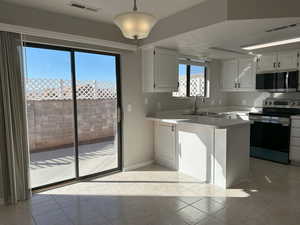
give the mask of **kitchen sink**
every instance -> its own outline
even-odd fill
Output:
[[[187,113],[183,115],[187,115],[200,116],[218,116],[219,114],[220,113],[210,112],[195,112],[193,113]]]
[[[225,113],[206,112],[197,112],[195,113],[187,113],[182,115],[198,116],[204,116],[216,118],[231,119],[237,119],[241,117],[235,114]]]

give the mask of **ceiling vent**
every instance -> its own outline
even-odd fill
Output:
[[[69,5],[72,7],[74,7],[80,9],[86,10],[94,12],[98,12],[99,10],[99,8],[97,8],[85,5],[84,4],[72,1]]]
[[[274,28],[266,30],[266,32],[272,32],[279,31],[295,27],[299,25],[300,24],[295,23],[293,24],[291,24],[287,25]]]

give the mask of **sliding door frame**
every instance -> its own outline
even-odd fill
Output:
[[[67,179],[63,181],[56,182],[32,188],[33,191],[58,185],[65,184],[75,181],[99,176],[115,172],[121,171],[123,167],[122,141],[123,134],[122,133],[123,116],[122,105],[121,82],[121,69],[120,54],[98,51],[67,47],[52,45],[29,42],[23,42],[23,47],[31,47],[45,49],[54,50],[58,50],[70,52],[71,68],[71,74],[73,102],[74,141],[75,173],[75,178]],[[104,171],[83,176],[79,176],[79,157],[78,126],[77,106],[76,85],[76,73],[75,56],[75,52],[79,52],[95,54],[104,55],[115,56],[116,76],[117,100],[117,130],[118,160],[118,164],[117,168],[112,169]]]

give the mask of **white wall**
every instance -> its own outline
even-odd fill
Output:
[[[138,164],[152,160],[154,157],[153,145],[154,139],[153,123],[145,119],[146,110],[144,102],[145,96],[142,91],[141,60],[140,53],[137,52],[133,53],[126,53],[121,55],[121,75],[122,89],[123,119],[123,161],[124,169]],[[131,105],[131,111],[127,110]]]

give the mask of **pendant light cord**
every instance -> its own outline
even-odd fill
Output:
[[[137,11],[137,4],[136,0],[134,0],[134,4],[133,11]]]

